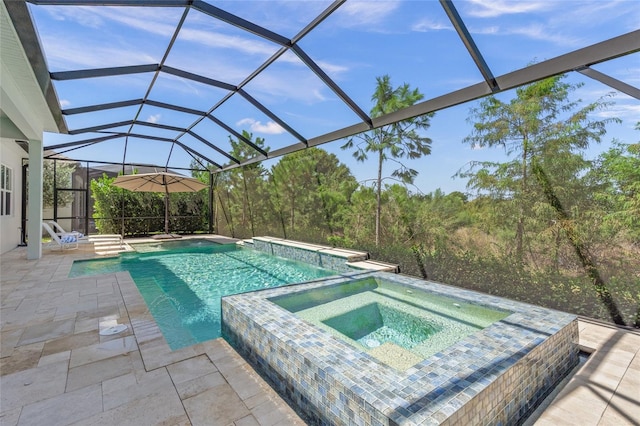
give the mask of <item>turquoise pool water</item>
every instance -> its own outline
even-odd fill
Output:
[[[231,245],[220,245],[201,239],[136,245],[137,253],[126,253],[114,258],[74,262],[69,277],[75,277],[128,271],[133,279],[172,350],[221,336],[220,300],[222,296],[312,280],[335,275],[337,272]]]
[[[294,313],[301,318],[319,327],[398,370],[403,371],[421,361],[453,345],[468,336],[479,331],[508,316],[512,312],[466,302],[382,280],[369,278],[298,292],[269,299],[274,303]]]

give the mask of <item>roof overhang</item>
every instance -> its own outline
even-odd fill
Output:
[[[34,28],[25,3],[20,1],[3,2],[0,6],[1,39],[0,60],[2,83],[0,89],[3,137],[41,140],[43,132],[67,133],[66,125],[62,117],[58,100],[51,82]]]

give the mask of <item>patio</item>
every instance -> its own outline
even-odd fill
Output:
[[[93,245],[88,243],[80,250],[62,253],[46,250],[41,260],[27,261],[25,248],[18,248],[2,255],[1,263],[2,333],[0,392],[2,396],[0,418],[3,425],[129,424],[284,425],[305,424],[298,416],[222,338],[174,351],[169,349],[128,273],[120,273],[87,278],[67,279],[73,260],[95,257]],[[592,355],[536,420],[529,423],[539,425],[578,424],[585,425],[614,425],[637,424],[640,418],[640,399],[637,392],[640,382],[640,333],[581,319],[580,324],[580,346]],[[129,327],[125,332],[112,336],[100,336],[99,330],[125,323]]]
[[[213,174],[280,159],[287,154],[337,142],[402,121],[437,112],[443,117],[487,96],[513,93],[516,88],[566,73],[573,81],[623,96],[620,105],[633,111],[640,96],[633,71],[640,49],[640,28],[619,3],[620,15],[599,13],[598,19],[577,20],[568,44],[539,44],[534,52],[516,43],[517,55],[508,54],[492,35],[478,30],[513,23],[511,12],[494,22],[481,19],[461,1],[405,2],[407,16],[430,18],[404,31],[411,39],[388,44],[377,42],[377,35],[399,33],[373,31],[366,40],[359,37],[368,32],[352,26],[355,17],[378,17],[343,0],[319,2],[293,19],[287,4],[297,9],[297,2],[270,2],[275,22],[254,13],[255,2],[227,2],[228,10],[219,9],[213,1],[95,0],[3,0],[0,4],[2,26],[1,149],[5,203],[1,217],[0,302],[0,424],[92,424],[296,425],[306,423],[222,338],[171,352],[128,272],[73,279],[67,277],[74,260],[115,254],[125,249],[119,240],[95,240],[67,252],[42,250],[40,236],[42,220],[80,218],[88,235],[91,169],[116,173],[142,168],[166,169]],[[580,346],[592,355],[541,413],[527,424],[640,425],[640,331],[580,319]],[[410,106],[377,116],[366,112],[373,79],[387,72],[421,87],[427,97]],[[54,185],[52,190],[74,195],[79,213],[64,212],[60,201],[49,217],[43,213],[44,160],[56,159],[85,163],[83,184]],[[267,150],[244,135],[244,129],[269,137]],[[106,337],[99,332],[119,324],[127,325],[126,331]],[[210,191],[208,232],[213,232],[213,195]],[[447,142],[456,128],[445,122]],[[203,62],[218,57],[225,68]],[[551,11],[545,18],[551,23],[561,14]],[[503,40],[517,40],[517,34],[505,33]],[[401,70],[388,70],[388,64],[401,64]],[[633,116],[626,127],[634,128],[637,118]],[[95,22],[106,23],[96,32]]]

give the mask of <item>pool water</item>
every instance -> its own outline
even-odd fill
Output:
[[[136,245],[137,253],[125,253],[116,258],[94,260],[74,261],[69,277],[75,277],[128,271],[132,277],[153,316],[172,350],[220,337],[221,333],[220,300],[222,296],[318,279],[338,274],[333,271],[243,248],[233,245],[221,245],[202,240],[191,240]]]
[[[345,313],[322,321],[325,324],[368,348],[375,348],[386,342],[390,342],[407,349],[411,349],[440,331],[442,327],[431,324],[407,313],[378,302],[374,302]]]
[[[292,312],[301,318],[321,328],[394,368],[404,370],[511,314],[509,311],[496,309],[430,293],[419,291],[389,282],[368,278],[330,287],[305,291],[271,299],[276,304]]]

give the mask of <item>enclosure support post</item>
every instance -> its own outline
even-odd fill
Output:
[[[209,209],[208,232],[209,234],[213,234],[214,230],[213,223],[214,216],[213,211],[213,175],[211,171],[209,171],[209,197],[208,201]]]
[[[42,210],[43,204],[43,143],[39,140],[29,140],[29,167],[28,208],[27,235],[28,239],[27,246],[27,259],[32,260],[40,259],[42,255],[42,224],[43,214]]]

